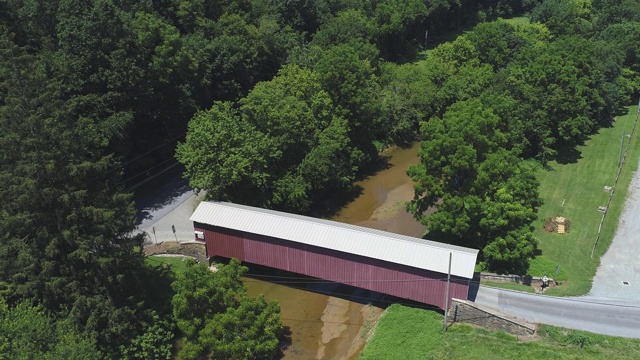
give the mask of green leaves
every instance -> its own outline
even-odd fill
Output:
[[[230,200],[237,195],[236,201],[241,201],[248,204],[259,204],[268,179],[266,171],[271,150],[268,139],[252,125],[242,120],[237,112],[230,103],[216,103],[209,111],[197,113],[190,123],[186,143],[177,145],[176,158],[186,166],[192,188],[207,189],[209,197],[222,200]]]
[[[236,259],[232,259],[228,265],[217,265],[218,270],[213,272],[203,265],[190,262],[184,272],[179,275],[173,285],[176,293],[172,301],[174,315],[178,327],[185,336],[185,345],[178,355],[182,359],[196,359],[207,353],[213,358],[228,359],[246,359],[250,358],[267,359],[273,357],[277,351],[279,342],[278,337],[282,329],[279,305],[274,302],[267,303],[263,297],[255,298],[247,297],[245,288],[239,278],[247,269]]]
[[[360,152],[352,148],[348,135],[350,127],[343,118],[336,116],[331,98],[321,87],[317,74],[309,70],[293,66],[286,67],[271,81],[258,84],[250,94],[242,100],[238,111],[231,103],[216,103],[211,110],[197,114],[190,124],[186,142],[178,146],[176,157],[185,165],[192,186],[208,190],[207,198],[299,212],[307,211],[313,202],[331,190],[344,188],[351,185]]]
[[[42,308],[33,306],[26,302],[22,302],[12,308],[8,307],[3,298],[0,297],[0,359],[56,359],[82,360],[101,359],[101,354],[97,351],[94,340],[78,333],[69,323],[62,321],[56,321],[47,316]]]
[[[429,234],[459,244],[489,250],[482,253],[486,262],[495,270],[522,270],[522,265],[534,255],[535,242],[529,229],[530,224],[536,217],[536,212],[540,204],[533,168],[507,150],[507,138],[499,130],[499,118],[477,100],[469,100],[452,105],[441,119],[433,118],[422,126],[423,143],[419,154],[421,159],[419,163],[409,168],[408,173],[415,182],[415,198],[407,205],[417,218],[428,225]],[[438,211],[427,217],[423,214],[432,206]]]
[[[279,341],[278,337],[282,328],[279,305],[275,302],[267,303],[263,296],[256,299],[249,297],[242,298],[237,308],[228,308],[226,312],[214,315],[200,334],[200,341],[210,350],[213,358],[242,360],[251,358],[262,359],[271,359],[277,352]]]

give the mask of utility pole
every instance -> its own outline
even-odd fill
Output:
[[[425,51],[427,50],[428,40],[428,28],[425,32]]]
[[[447,284],[445,302],[444,316],[443,323],[443,331],[447,331],[448,312],[449,302],[450,284],[451,266],[452,258],[452,254],[450,251],[448,271],[447,282]]]
[[[624,140],[625,136],[630,137],[630,134],[627,135],[623,130],[621,141],[619,156],[618,167],[622,166],[621,165],[622,156]]]
[[[157,237],[155,229],[155,227],[152,228],[155,240],[155,244],[157,245]]]

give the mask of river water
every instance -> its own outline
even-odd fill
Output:
[[[283,358],[292,360],[331,359],[356,359],[363,347],[366,337],[374,326],[383,309],[368,303],[385,304],[379,301],[381,295],[364,290],[333,283],[312,283],[313,279],[305,279],[295,274],[285,273],[255,267],[251,267],[249,272],[256,275],[245,279],[249,295],[264,294],[267,300],[276,300],[280,303],[283,322],[291,341],[283,352]],[[423,235],[425,227],[416,221],[405,210],[405,202],[413,197],[413,182],[406,174],[407,168],[418,161],[419,143],[409,148],[396,148],[384,154],[388,161],[388,167],[369,177],[355,184],[363,189],[360,196],[343,208],[332,220],[373,228],[405,235],[419,237]]]

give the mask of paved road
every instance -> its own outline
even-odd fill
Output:
[[[617,300],[591,297],[587,298],[578,297],[568,298],[559,298],[484,287],[480,287],[475,298],[475,302],[480,305],[496,309],[503,313],[527,320],[534,323],[542,323],[608,335],[635,338],[640,338],[640,304],[636,301]]]
[[[594,278],[592,288],[589,295],[581,297],[559,298],[515,292],[484,287],[471,291],[472,295],[476,290],[475,303],[496,309],[507,314],[534,322],[554,325],[609,335],[640,338],[640,264],[640,218],[640,171],[636,171],[627,194],[615,194],[614,201],[625,201],[624,209],[611,245],[606,254],[601,258],[601,263]],[[623,281],[629,282],[626,286]]]
[[[189,241],[194,239],[194,229],[193,224],[189,219],[200,197],[195,194],[183,179],[176,177],[177,178],[169,182],[163,187],[143,201],[138,204],[139,211],[138,222],[138,231],[142,232],[146,234],[146,243],[157,243],[174,241]],[[173,230],[174,226],[176,231],[174,235]]]
[[[159,216],[154,212],[150,212],[153,216],[153,221],[144,222],[138,226],[139,231],[146,232],[146,243],[156,243],[176,241],[189,241],[194,240],[194,229],[193,224],[189,219],[198,200],[197,196],[191,192],[182,195],[175,202],[168,205],[171,209],[169,211],[166,207],[161,209],[167,213]],[[176,231],[174,235],[173,227]]]
[[[637,261],[640,257],[640,221],[636,218],[640,211],[640,172],[636,172],[629,191],[618,229],[610,249],[603,258],[595,278],[593,288],[589,296],[573,298],[557,298],[483,287],[471,291],[476,295],[471,298],[480,305],[493,308],[509,315],[525,319],[531,322],[548,324],[609,335],[640,338],[640,297],[640,265]],[[149,203],[140,205],[140,217],[139,230],[148,233],[148,243],[167,241],[193,240],[193,224],[188,220],[198,199],[192,190],[179,181],[165,189]],[[621,281],[629,281],[630,286],[622,285]],[[176,229],[176,235],[172,230],[172,224]]]

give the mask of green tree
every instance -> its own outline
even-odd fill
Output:
[[[519,61],[513,62],[501,77],[499,86],[505,89],[508,95],[517,100],[522,108],[528,115],[528,123],[524,134],[530,145],[526,152],[544,161],[554,157],[557,149],[563,145],[573,146],[585,140],[589,134],[599,126],[609,123],[614,116],[619,113],[625,97],[622,92],[625,88],[621,75],[621,55],[616,49],[601,43],[576,37],[565,37],[548,44],[526,48]]]
[[[223,15],[216,23],[213,29],[216,35],[211,41],[211,75],[214,80],[212,84],[215,88],[216,99],[236,100],[241,96],[246,95],[256,83],[269,79],[274,76],[287,57],[289,52],[298,41],[298,37],[291,29],[276,22],[274,17],[264,16],[253,22],[239,14],[232,13]]]
[[[24,359],[81,360],[101,359],[102,357],[95,344],[95,340],[78,333],[69,323],[62,321],[56,321],[45,314],[43,308],[35,307],[26,302],[22,302],[10,308],[0,296],[0,358],[20,360]]]
[[[171,359],[174,339],[174,329],[175,325],[172,320],[170,313],[162,315],[163,319],[155,311],[151,311],[148,315],[148,320],[143,321],[143,330],[138,335],[131,339],[130,343],[126,345],[121,345],[120,351],[122,360],[132,360],[136,359],[143,360],[159,360],[163,359],[167,360]],[[160,297],[153,300],[171,302]]]
[[[521,48],[528,45],[528,39],[522,37],[517,31],[515,26],[508,22],[503,20],[486,23],[481,23],[470,32],[463,36],[470,41],[476,49],[478,55],[478,59],[483,63],[491,65],[495,71],[504,67],[517,56]]]
[[[625,92],[635,95],[634,98],[640,93],[640,22],[625,22],[612,24],[599,33],[597,38],[604,41],[604,43],[610,46],[614,46],[624,54],[624,66],[623,75],[627,82],[627,86],[629,89]]]
[[[173,285],[175,292],[172,302],[174,315],[178,327],[185,337],[184,347],[179,354],[180,359],[194,359],[204,357],[217,359],[247,359],[251,358],[270,359],[277,353],[279,342],[278,338],[282,330],[279,305],[275,302],[266,302],[264,297],[254,298],[246,297],[246,289],[239,278],[248,270],[236,259],[232,259],[228,265],[218,265],[218,270],[213,272],[203,265],[190,261],[185,271],[179,275]]]
[[[532,10],[530,16],[532,22],[539,22],[547,26],[554,35],[578,35],[587,36],[591,31],[592,24],[591,21],[591,1],[587,0],[545,0]]]
[[[308,211],[312,203],[322,200],[330,191],[343,189],[351,185],[362,153],[355,149],[349,138],[349,124],[341,117],[337,115],[330,97],[321,87],[318,75],[311,71],[294,66],[289,66],[282,69],[278,76],[268,82],[259,83],[246,98],[242,99],[239,111],[230,104],[216,103],[210,111],[198,113],[190,123],[186,142],[178,146],[176,157],[186,168],[186,174],[192,186],[207,190],[207,198],[298,212]]]
[[[241,101],[241,111],[245,119],[271,140],[275,147],[270,154],[269,173],[271,174],[269,207],[303,212],[309,209],[310,204],[324,197],[327,193],[350,186],[354,178],[355,170],[362,155],[360,151],[352,146],[348,134],[350,129],[346,121],[336,113],[331,97],[322,87],[318,73],[295,66],[288,66],[281,69],[278,76],[268,82],[259,83],[246,98]],[[315,162],[319,169],[329,166],[326,173],[313,172],[310,174],[303,170],[313,168]]]
[[[380,107],[382,128],[390,142],[398,144],[408,144],[414,140],[419,131],[419,122],[432,117],[435,113],[434,105],[436,101],[437,86],[434,84],[431,71],[436,67],[429,68],[425,62],[414,64],[397,65],[390,63],[385,64],[382,68],[381,82]]]
[[[62,94],[60,84],[53,79],[51,57],[30,55],[5,37],[0,44],[0,87],[3,91],[0,103],[0,180],[3,185],[0,189],[0,267],[0,290],[11,304],[26,299],[33,300],[61,318],[67,317],[78,330],[96,338],[99,348],[108,352],[115,351],[139,330],[142,282],[138,275],[145,269],[142,254],[137,250],[141,245],[141,238],[133,235],[135,213],[130,196],[121,193],[117,185],[119,181],[118,164],[106,148],[112,141],[117,140],[130,118],[128,113],[115,112],[103,117],[91,111],[85,112],[81,99],[66,100]]]
[[[611,25],[621,23],[632,22],[636,22],[640,21],[640,5],[637,1],[631,0],[592,0],[591,3],[592,7],[594,31],[601,31]]]
[[[257,298],[242,297],[237,306],[228,308],[226,312],[214,315],[211,320],[207,322],[205,327],[200,334],[199,340],[211,351],[211,357],[215,358],[235,360],[250,359],[271,359],[276,355],[279,343],[279,338],[282,328],[279,305],[274,301],[268,302],[261,296]]]
[[[282,22],[302,34],[309,40],[320,26],[331,16],[329,4],[328,0],[268,0],[270,6],[280,18]]]
[[[313,66],[313,70],[317,74],[322,87],[330,96],[335,108],[334,113],[346,119],[349,124],[349,137],[356,148],[367,156],[366,160],[374,159],[376,155],[372,141],[388,134],[381,134],[379,99],[380,88],[376,74],[378,59],[378,51],[373,45],[355,41],[333,46],[322,52],[318,60]]]
[[[349,9],[339,12],[336,16],[331,18],[324,24],[320,28],[314,35],[312,44],[317,45],[325,49],[335,45],[352,42],[352,41],[370,43],[374,41],[376,34],[376,29],[373,22],[360,10]]]
[[[186,174],[193,188],[206,189],[208,198],[226,201],[232,201],[250,205],[261,206],[268,202],[269,160],[272,150],[271,141],[254,126],[242,119],[231,103],[215,103],[210,110],[197,113],[191,121],[185,142],[178,145],[175,157],[186,167]]]
[[[376,23],[378,29],[377,34],[377,43],[383,58],[391,61],[400,62],[407,62],[415,58],[417,52],[417,48],[416,44],[412,43],[413,31],[417,25],[424,22],[429,12],[426,2],[419,0],[389,0],[376,3],[374,12],[371,17]],[[423,35],[424,31],[421,27],[419,33]]]
[[[538,184],[532,168],[507,149],[507,138],[499,129],[499,118],[489,109],[484,107],[479,100],[470,100],[453,104],[441,118],[433,118],[423,124],[421,132],[423,140],[419,154],[420,162],[409,169],[408,173],[415,182],[415,196],[408,206],[416,218],[428,226],[429,235],[455,243],[487,250],[483,254],[485,262],[495,270],[523,270],[522,265],[533,256],[536,245],[535,239],[530,234],[530,224],[535,218],[540,202],[537,190]],[[499,246],[490,244],[505,238],[509,245]],[[429,216],[424,215],[429,207],[436,208],[436,212]]]
[[[460,36],[455,41],[438,46],[424,62],[432,82],[438,88],[433,103],[434,115],[441,116],[449,106],[457,101],[475,98],[492,85],[495,76],[491,65],[480,63],[479,54],[473,43],[464,36]]]

